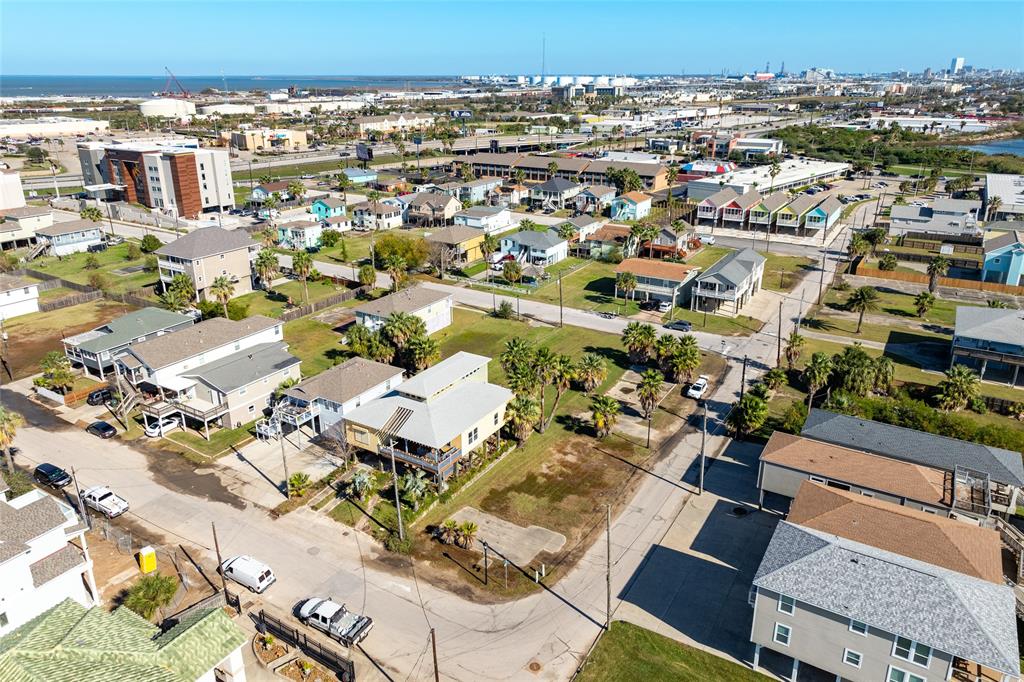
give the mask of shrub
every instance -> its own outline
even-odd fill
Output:
[[[140,245],[141,251],[145,253],[152,253],[161,247],[161,242],[154,234],[147,234],[142,238]]]
[[[781,430],[793,434],[799,434],[802,430],[808,414],[808,409],[806,405],[803,401],[794,401],[787,409],[783,416],[781,426]]]
[[[879,269],[885,271],[892,271],[896,270],[898,263],[896,256],[891,253],[887,253],[879,260]]]
[[[392,256],[397,256],[403,259],[408,269],[415,269],[420,267],[426,262],[429,255],[429,248],[425,239],[389,233],[381,236],[377,239],[374,249],[376,263],[381,264],[385,262]]]
[[[329,248],[335,246],[341,238],[341,234],[335,230],[325,230],[321,233],[320,242],[321,246]]]
[[[133,242],[129,242],[127,246],[126,253],[126,260],[132,261],[141,258],[142,253],[138,245]]]
[[[411,553],[413,548],[412,538],[407,536],[404,540],[400,539],[397,533],[389,533],[384,542],[384,547],[389,551],[394,553],[407,555]]]
[[[100,272],[95,272],[90,274],[87,281],[90,286],[105,293],[109,291],[112,286],[112,282],[107,274]]]
[[[494,312],[494,316],[501,319],[512,319],[515,315],[514,308],[510,302],[506,300],[503,300]]]
[[[98,269],[100,265],[99,261],[96,255],[90,253],[86,258],[84,262],[84,267],[87,269]]]
[[[154,255],[147,255],[144,260],[143,265],[145,272],[156,272],[158,268],[158,258]]]
[[[984,399],[979,396],[971,399],[969,407],[971,411],[980,414],[984,414],[988,412],[988,408],[986,403]]]

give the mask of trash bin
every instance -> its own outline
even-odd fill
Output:
[[[138,559],[140,570],[145,574],[153,572],[156,568],[157,561],[155,551],[151,546],[146,546],[139,549]]]

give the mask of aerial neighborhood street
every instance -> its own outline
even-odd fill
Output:
[[[1019,23],[985,27],[941,4],[923,15],[902,1],[868,11],[930,28],[935,40],[903,35],[821,3],[833,45],[855,31],[879,31],[877,54],[846,57],[792,44],[786,56],[759,34],[730,54],[757,68],[725,68],[698,53],[668,67],[670,46],[622,33],[615,57],[586,58],[577,39],[515,26],[538,61],[493,53],[493,28],[508,20],[502,3],[295,3],[305,23],[389,26],[388,49],[350,31],[331,51],[310,38],[301,64],[295,35],[264,41],[267,27],[229,4],[113,4],[99,16],[59,2],[52,7],[86,31],[125,27],[129,13],[181,34],[186,55],[155,42],[128,76],[106,56],[59,45],[30,66],[21,32],[46,19],[35,4],[5,7],[0,135],[0,673],[4,682],[362,680],[792,680],[1012,682],[1020,679],[1024,604],[1024,374],[1024,102]],[[644,19],[718,23],[729,5],[664,2]],[[775,35],[796,36],[780,17],[802,9],[782,0],[743,10]],[[351,72],[367,54],[366,76],[224,76],[229,49],[242,73]],[[547,23],[570,26],[583,6],[560,0],[545,5]],[[623,24],[624,3],[589,8],[602,27]],[[215,49],[195,47],[214,25],[231,27]],[[464,71],[471,52],[482,75],[404,76]],[[437,22],[455,5],[464,15],[457,29]]]

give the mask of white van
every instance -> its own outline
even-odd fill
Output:
[[[242,585],[254,593],[262,593],[276,581],[276,577],[268,565],[249,556],[238,556],[225,560],[220,569],[224,576]]]

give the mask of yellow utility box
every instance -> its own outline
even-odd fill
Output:
[[[138,560],[140,569],[143,573],[147,574],[155,570],[157,561],[155,551],[151,546],[146,546],[139,549]]]

